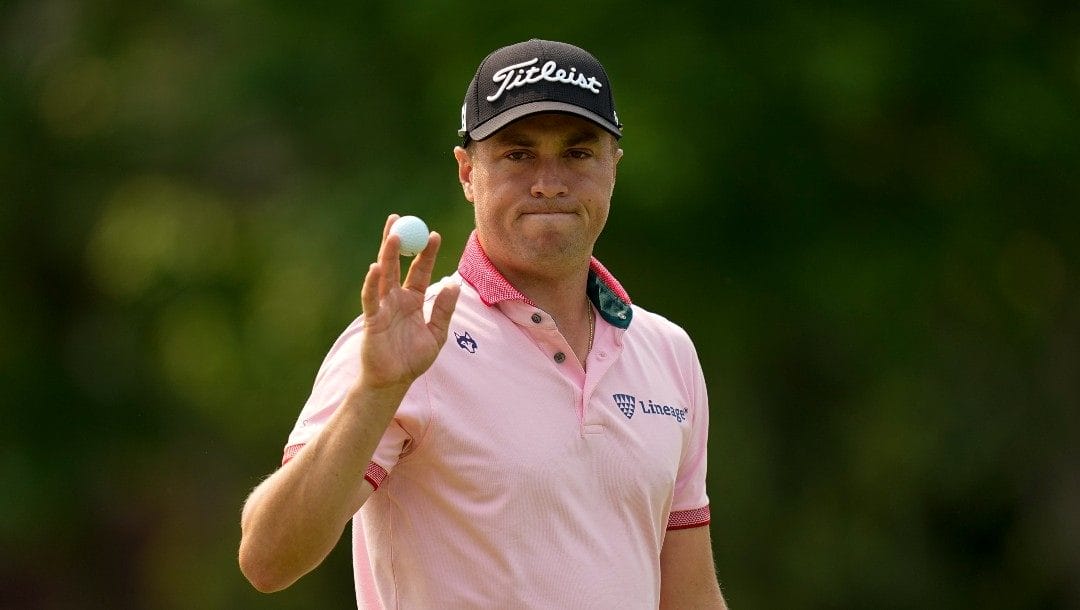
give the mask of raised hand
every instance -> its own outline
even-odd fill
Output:
[[[398,389],[402,392],[432,364],[447,337],[449,324],[460,290],[458,285],[445,285],[436,298],[428,321],[424,315],[425,293],[429,286],[441,238],[437,232],[431,232],[426,247],[413,259],[403,282],[401,278],[399,237],[388,233],[398,214],[391,214],[387,220],[377,261],[370,266],[362,288],[362,296],[364,333],[361,348],[361,369],[359,383],[373,389]]]

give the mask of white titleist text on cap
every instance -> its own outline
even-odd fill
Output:
[[[492,95],[485,98],[491,103],[499,99],[505,91],[544,80],[574,85],[590,91],[595,94],[599,94],[602,83],[594,77],[588,77],[582,73],[577,73],[577,69],[572,67],[568,72],[564,69],[560,69],[554,61],[548,61],[539,68],[535,66],[539,58],[534,59],[502,68],[493,74],[492,81],[500,84],[498,91]]]

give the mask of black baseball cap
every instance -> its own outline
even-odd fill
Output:
[[[576,46],[561,42],[534,39],[496,49],[483,60],[469,85],[461,111],[461,126],[457,134],[465,141],[485,139],[511,122],[533,114],[552,112],[572,114],[593,122],[619,139],[622,135],[608,76],[600,62],[590,53]]]

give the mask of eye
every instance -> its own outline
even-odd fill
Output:
[[[530,155],[527,151],[516,150],[506,153],[505,157],[510,160],[519,161],[528,159]]]
[[[591,157],[592,155],[591,151],[582,149],[572,149],[567,152],[567,156],[568,156],[574,159],[586,159]]]

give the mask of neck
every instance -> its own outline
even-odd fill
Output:
[[[582,368],[586,368],[587,357],[592,348],[595,326],[595,318],[592,305],[587,296],[585,291],[588,274],[587,269],[584,275],[569,282],[561,282],[556,286],[549,283],[539,283],[535,285],[521,285],[508,278],[526,296],[554,318],[557,327],[581,363]]]
[[[591,257],[587,256],[574,262],[549,261],[542,265],[526,265],[502,264],[489,256],[489,261],[508,282],[533,303],[552,316],[558,329],[574,352],[584,368],[595,330],[593,307],[586,294]]]
[[[533,302],[559,320],[566,319],[575,319],[585,313],[582,304],[586,299],[585,292],[588,275],[588,268],[579,273],[569,274],[558,279],[546,278],[525,278],[506,275],[507,280]]]

